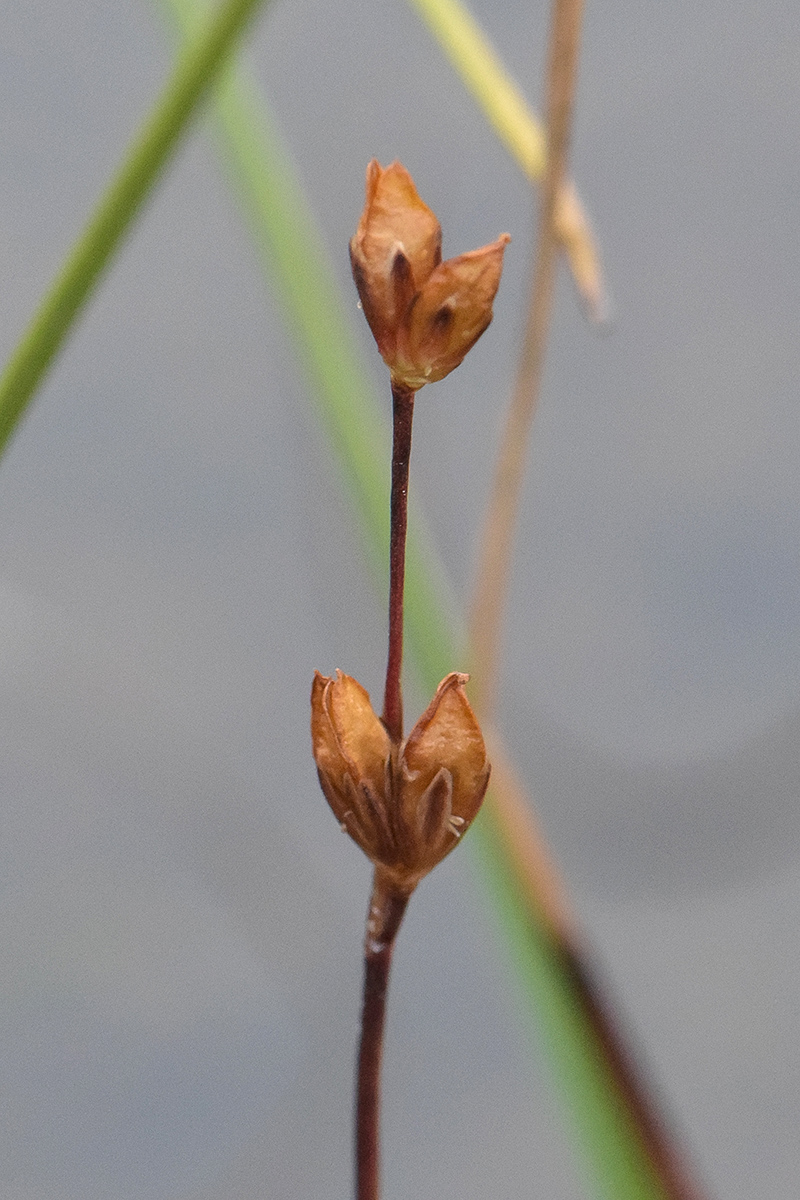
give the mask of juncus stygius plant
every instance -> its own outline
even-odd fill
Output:
[[[356,1102],[356,1200],[379,1200],[378,1132],[380,1069],[386,994],[393,944],[409,898],[419,881],[454,848],[480,809],[490,774],[483,737],[464,690],[468,675],[450,672],[407,737],[403,733],[402,694],[403,601],[408,482],[414,397],[422,385],[440,380],[456,368],[490,324],[508,235],[478,250],[442,261],[440,222],[420,198],[409,172],[397,161],[384,169],[373,159],[367,170],[365,206],[349,249],[353,274],[363,310],[391,378],[393,429],[390,541],[389,644],[382,716],[378,717],[362,684],[340,671],[333,678],[315,674],[311,699],[312,746],[322,790],[339,823],[375,864],[365,943],[365,977]]]

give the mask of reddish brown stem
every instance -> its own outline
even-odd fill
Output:
[[[383,714],[383,721],[392,741],[399,745],[403,735],[403,715],[401,677],[403,649],[403,604],[409,471],[414,401],[414,392],[392,383],[393,412],[393,441],[390,518],[389,644]]]
[[[361,1032],[358,1062],[356,1104],[356,1200],[380,1200],[380,1164],[379,1143],[381,1070],[387,991],[395,938],[408,902],[408,896],[398,894],[384,885],[378,868],[375,877],[367,922],[364,957],[365,966]]]

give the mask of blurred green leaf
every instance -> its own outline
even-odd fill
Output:
[[[500,139],[532,182],[539,180],[544,172],[546,156],[546,138],[544,129],[479,24],[459,0],[408,0],[420,15],[492,125]]]
[[[196,35],[185,47],[154,109],[126,154],[122,164],[10,358],[0,379],[0,455],[89,297],[159,177],[238,36],[266,0],[225,0],[213,14],[197,24]]]

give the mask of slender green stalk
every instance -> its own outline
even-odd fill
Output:
[[[507,70],[479,24],[460,0],[409,0],[437,39],[464,83],[486,115],[499,137],[532,182],[543,178],[547,155],[546,138],[544,128],[531,109],[521,90]]]
[[[130,147],[117,174],[112,181],[0,377],[0,454],[85,304],[160,175],[232,46],[265,0],[225,0],[184,50],[149,118]]]

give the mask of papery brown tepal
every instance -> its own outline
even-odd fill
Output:
[[[410,893],[419,881],[448,854],[476,816],[486,792],[490,771],[481,732],[463,688],[469,676],[452,672],[441,682],[430,705],[401,745],[393,745],[383,725],[373,711],[366,690],[353,678],[338,671],[335,679],[316,673],[312,687],[312,746],[322,789],[340,824],[401,893]]]
[[[492,306],[500,281],[504,250],[511,237],[504,233],[494,243],[442,263],[440,222],[421,199],[409,173],[398,161],[385,168],[373,159],[367,169],[365,206],[350,247],[352,269],[363,310],[394,384],[415,392],[426,383],[440,380],[458,366],[492,320]]]

